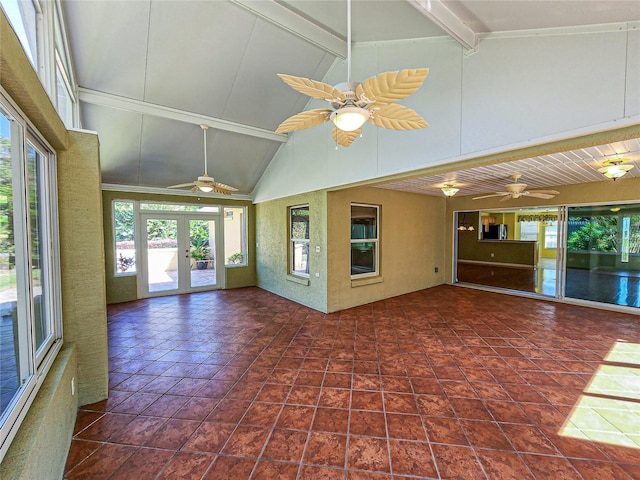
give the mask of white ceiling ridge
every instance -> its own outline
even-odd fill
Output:
[[[241,200],[252,200],[251,196],[246,194],[233,193],[229,195],[214,193],[207,193],[197,192],[193,193],[188,190],[183,190],[171,189],[160,187],[154,187],[130,185],[118,184],[102,183],[101,186],[102,191],[111,191],[133,193],[143,193],[178,196],[215,198]]]
[[[288,142],[288,135],[277,134],[272,131],[252,126],[182,110],[133,99],[85,88],[78,87],[79,100],[88,103],[136,113],[169,119],[196,125],[205,124],[212,128],[265,139],[282,143]]]
[[[413,6],[423,15],[443,30],[467,50],[474,52],[478,50],[479,37],[477,33],[467,25],[461,19],[445,6],[441,0],[406,0]]]
[[[534,29],[487,32],[478,34],[481,40],[496,38],[511,38],[560,35],[573,35],[599,33],[631,31],[636,30],[640,28],[640,21],[632,21],[628,22],[622,22],[598,24],[557,27],[553,27]]]
[[[300,38],[339,58],[346,59],[347,46],[346,41],[282,5],[272,0],[229,0],[234,4],[251,12],[259,17]]]

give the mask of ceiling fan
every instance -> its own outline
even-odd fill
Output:
[[[522,196],[527,196],[545,199],[549,199],[560,193],[554,190],[526,190],[527,184],[517,182],[523,176],[520,174],[514,174],[510,176],[515,182],[505,185],[505,191],[497,192],[494,194],[476,197],[472,198],[474,200],[492,197],[497,197],[501,196],[503,197],[500,201],[506,201],[510,199],[516,199]]]
[[[332,135],[337,144],[348,147],[361,132],[363,124],[367,121],[377,126],[393,130],[410,130],[428,127],[428,123],[412,109],[394,103],[407,97],[420,88],[429,72],[428,68],[407,69],[379,74],[368,79],[361,83],[350,81],[351,71],[351,0],[347,0],[347,81],[334,86],[306,78],[283,74],[277,74],[281,79],[295,90],[311,97],[329,102],[332,108],[323,108],[306,111],[292,116],[280,124],[275,133],[287,133],[312,127],[331,120],[334,124]]]
[[[214,192],[228,195],[239,190],[223,183],[217,182],[207,174],[207,152],[206,145],[207,147],[206,137],[208,126],[204,124],[200,126],[203,131],[204,141],[204,174],[192,182],[174,185],[167,187],[168,188],[180,188],[189,186],[193,187],[189,190],[193,193],[200,191],[206,193]]]

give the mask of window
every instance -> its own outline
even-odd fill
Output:
[[[290,273],[296,275],[308,277],[309,273],[309,206],[307,205],[290,207]]]
[[[113,201],[113,215],[116,275],[122,275],[135,274],[137,270],[136,265],[135,233],[135,222],[134,203],[131,201]]]
[[[61,1],[49,2],[34,0],[0,0],[0,4],[11,24],[20,42],[27,57],[33,66],[45,90],[48,94],[62,120],[67,128],[79,127],[78,123],[76,85],[73,76],[60,5]]]
[[[557,221],[550,221],[545,223],[544,224],[544,249],[557,249]]]
[[[520,240],[533,241],[538,241],[538,221],[520,221]]]
[[[50,147],[40,140],[35,132],[29,129],[26,122],[11,105],[10,100],[0,93],[0,352],[0,448],[0,462],[61,345],[60,295],[57,278],[59,274],[55,173],[55,158]]]
[[[246,246],[246,241],[245,208],[241,207],[224,207],[224,242],[225,262],[226,266],[240,266],[247,265]]]
[[[36,70],[38,67],[37,63],[38,59],[38,47],[37,40],[38,36],[37,27],[38,23],[37,19],[38,13],[34,1],[1,0],[0,3],[16,34],[21,43],[25,53]]]
[[[378,226],[379,207],[370,205],[352,204],[351,207],[351,276],[354,277],[378,275],[378,253],[379,249]]]

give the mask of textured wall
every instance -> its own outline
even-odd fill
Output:
[[[444,233],[442,229],[445,222],[445,198],[434,197],[374,188],[360,187],[328,193],[328,276],[329,280],[328,301],[328,311],[333,312],[441,284],[444,280]],[[350,277],[350,203],[380,204],[380,277],[377,283],[352,281]]]
[[[326,291],[328,282],[326,265],[327,247],[327,235],[326,192],[312,192],[310,193],[258,204],[256,208],[257,275],[259,287],[326,313]],[[308,203],[310,222],[310,249],[309,258],[310,274],[308,285],[292,281],[292,277],[288,275],[289,244],[288,217],[288,207]],[[320,247],[320,252],[316,252],[316,246]],[[320,274],[316,278],[315,273]]]
[[[77,359],[74,345],[67,344],[59,353],[48,374],[39,392],[0,466],[0,478],[4,480],[15,480],[19,479],[30,480],[52,480],[62,478],[68,451],[71,441],[77,410],[76,395],[71,394],[71,383],[76,374]]]
[[[108,393],[108,371],[103,232],[101,185],[98,137],[92,133],[69,131],[70,145],[68,149],[58,153],[58,187],[60,238],[61,276],[64,342],[75,342],[77,346],[79,405],[92,403],[106,398]]]

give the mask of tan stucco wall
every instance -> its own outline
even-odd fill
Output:
[[[236,288],[256,285],[255,216],[255,206],[249,201],[205,196],[199,197],[176,195],[162,195],[147,193],[124,192],[114,191],[102,191],[102,199],[104,226],[104,231],[106,291],[106,300],[108,304],[118,303],[136,300],[138,275],[116,276],[114,266],[115,247],[114,245],[112,204],[114,200],[130,200],[211,205],[246,207],[247,211],[247,239],[248,261],[246,266],[235,266],[225,268],[225,289]]]
[[[64,340],[77,344],[79,401],[80,405],[96,402],[108,396],[108,352],[106,318],[102,204],[100,189],[101,180],[98,137],[92,133],[69,131],[70,147],[58,154],[58,173],[61,274]]]
[[[375,188],[361,187],[328,193],[327,224],[328,239],[327,246],[328,302],[327,311],[332,312],[434,286],[444,282],[444,236],[442,229],[445,223],[445,198],[434,197]],[[380,264],[381,282],[361,284],[350,279],[350,203],[380,205]],[[436,266],[439,271],[435,273]]]
[[[320,311],[326,312],[327,304],[327,228],[326,192],[312,192],[307,194],[294,196],[262,203],[256,205],[257,257],[257,266],[258,286],[264,289]],[[289,212],[288,207],[309,204],[310,231],[310,242],[309,263],[310,273],[308,281],[296,282],[288,273],[289,245]],[[316,252],[316,246],[320,246],[320,252]]]

